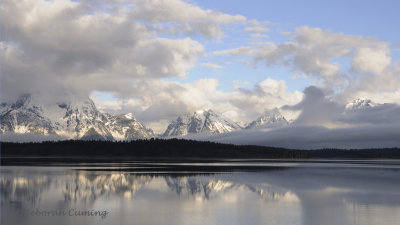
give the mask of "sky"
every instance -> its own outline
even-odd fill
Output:
[[[371,117],[363,116],[363,123],[343,115],[344,104],[358,98],[366,98],[380,104],[387,103],[396,107],[400,104],[400,31],[398,27],[400,3],[394,0],[371,1],[351,0],[326,1],[308,0],[301,1],[289,0],[272,1],[252,0],[243,1],[181,0],[25,0],[19,1],[3,0],[0,5],[1,29],[1,59],[0,63],[2,101],[9,101],[24,93],[31,93],[46,104],[63,101],[71,96],[84,98],[90,96],[101,111],[116,113],[133,112],[137,119],[158,132],[163,132],[170,121],[182,114],[201,109],[210,108],[236,121],[250,122],[268,110],[280,107],[286,117],[303,125],[345,129],[370,124]],[[387,123],[398,123],[398,117],[390,113],[398,111],[384,108],[385,120],[376,122],[377,126],[383,126]],[[368,116],[377,116],[372,111]]]

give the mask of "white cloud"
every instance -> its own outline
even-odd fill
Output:
[[[346,111],[343,115],[337,116],[336,120],[351,126],[362,125],[373,125],[375,124],[386,125],[400,122],[400,106],[396,104],[392,104],[386,103],[388,104],[382,104],[374,107],[366,108],[358,110],[354,110]]]
[[[215,79],[201,79],[197,81],[183,84],[176,82],[172,82],[157,80],[149,80],[138,83],[135,89],[135,95],[140,97],[135,99],[125,100],[119,100],[117,103],[113,102],[102,102],[97,99],[96,102],[103,111],[112,111],[117,108],[120,112],[133,112],[138,119],[147,125],[152,124],[156,130],[162,130],[166,128],[166,121],[174,120],[179,115],[186,113],[191,113],[196,110],[209,108],[228,116],[235,121],[242,121],[249,122],[255,119],[266,110],[285,105],[298,103],[302,98],[302,93],[296,91],[292,93],[288,92],[284,81],[279,81],[268,78],[256,85],[251,89],[238,88],[230,92],[225,92],[218,90],[219,82]]]
[[[244,46],[242,47],[241,47],[233,49],[222,50],[213,52],[214,55],[234,55],[238,56],[243,55],[248,55],[252,53],[252,48],[250,47]]]
[[[210,10],[205,10],[195,5],[179,0],[137,0],[133,2],[132,0],[134,9],[132,13],[133,17],[147,21],[152,24],[157,23],[169,22],[176,23],[180,23],[179,26],[168,27],[174,32],[183,32],[186,34],[192,34],[199,33],[207,37],[221,37],[223,33],[220,27],[220,25],[236,23],[242,23],[246,22],[246,18],[240,15],[230,15],[222,13],[218,11]]]
[[[331,61],[338,59],[346,57],[352,57],[355,53],[354,49],[358,50],[367,47],[374,47],[377,52],[387,51],[388,43],[367,37],[348,35],[340,33],[334,33],[317,28],[299,27],[291,35],[292,41],[276,45],[268,43],[267,48],[261,48],[255,55],[255,60],[266,60],[266,64],[288,64],[310,76],[315,76],[323,79],[331,83],[341,76],[340,71],[339,64]]]
[[[212,69],[219,69],[224,68],[220,65],[211,63],[201,63],[202,66],[205,66]]]
[[[257,27],[247,27],[243,30],[246,32],[257,33],[264,33],[269,31],[269,29],[265,27],[259,26]]]
[[[267,26],[271,24],[268,22],[260,22],[256,20],[251,20],[247,22],[249,26],[245,27],[244,30],[246,32],[260,34],[265,33],[270,31],[270,30]]]
[[[215,79],[202,79],[188,83],[170,82],[161,79],[175,77],[185,77],[200,58],[206,55],[206,50],[200,39],[222,38],[224,27],[231,24],[241,24],[239,32],[245,31],[254,37],[265,37],[269,24],[254,20],[248,21],[245,17],[202,8],[194,4],[180,0],[136,0],[108,1],[84,0],[76,2],[67,0],[50,1],[42,0],[19,1],[3,0],[0,8],[1,40],[0,45],[2,98],[11,98],[27,92],[40,95],[44,99],[56,101],[71,95],[86,96],[96,91],[111,93],[118,101],[96,101],[102,110],[118,112],[133,112],[143,123],[154,125],[159,131],[170,120],[175,119],[177,115],[203,108],[211,108],[230,117],[234,120],[247,122],[256,118],[267,109],[289,105],[286,112],[301,111],[295,125],[338,127],[358,125],[349,121],[359,121],[349,115],[341,120],[343,103],[358,97],[370,98],[377,102],[400,102],[400,66],[392,60],[390,43],[374,38],[339,33],[305,26],[297,28],[289,34],[289,41],[283,43],[263,42],[251,40],[247,43],[240,42],[240,47],[216,51],[211,55],[252,56],[253,62],[241,61],[255,68],[255,63],[262,61],[267,65],[278,65],[292,68],[294,76],[315,77],[319,88],[308,87],[303,94],[298,91],[288,92],[285,81],[268,78],[248,89],[235,86],[229,93],[218,90],[219,81]],[[220,70],[221,66],[211,61],[200,65]],[[382,110],[388,115],[398,111]]]
[[[304,91],[304,96],[301,102],[295,105],[283,107],[286,109],[291,110],[301,110],[301,112],[294,122],[294,124],[309,125],[313,125],[329,127],[337,126],[337,121],[334,121],[336,117],[344,111],[344,105],[341,105],[327,97],[323,90],[313,86],[309,86]]]
[[[400,105],[394,104],[384,104],[369,108],[348,110],[345,110],[345,105],[335,101],[321,89],[312,86],[305,89],[302,101],[297,104],[290,106],[284,106],[283,109],[290,111],[299,110],[302,112],[293,123],[286,127],[280,128],[259,128],[247,130],[243,130],[215,135],[202,134],[190,136],[186,138],[244,145],[258,145],[282,147],[298,149],[341,148],[349,149],[352,148],[385,148],[400,147],[400,142],[398,136],[398,131],[400,124]],[[267,83],[275,83],[273,82],[267,81]]]
[[[171,120],[175,119],[178,115],[204,108],[212,108],[220,111],[224,111],[224,105],[229,105],[229,100],[227,94],[217,90],[218,80],[214,79],[202,79],[191,83],[181,84],[177,82],[171,82],[159,80],[148,80],[137,83],[134,94],[139,97],[135,99],[125,100],[119,100],[118,105],[113,107],[119,108],[124,112],[132,112],[136,115],[138,119],[146,124],[148,123],[165,125],[165,123],[159,123],[160,121]],[[98,101],[102,109],[108,111],[113,108],[108,108],[107,102],[103,103]],[[162,129],[157,127],[156,129]]]
[[[194,41],[189,38],[178,40],[174,40],[162,38],[158,38],[156,39],[143,41],[142,43],[138,43],[138,46],[130,53],[129,58],[125,58],[123,65],[130,66],[134,63],[143,67],[145,69],[141,76],[164,77],[173,77],[175,76],[182,77],[186,76],[186,71],[193,67],[195,61],[197,60],[198,56],[204,52],[203,46],[198,42]],[[127,72],[131,73],[135,71],[129,70]]]
[[[247,115],[246,119],[254,119],[263,113],[267,110],[286,105],[291,105],[296,104],[302,100],[303,94],[298,91],[291,92],[287,91],[287,87],[284,80],[280,80],[280,81],[269,78],[255,85],[253,89],[246,89],[240,88],[235,90],[232,94],[231,100],[232,104],[236,106],[240,112],[242,109]]]
[[[344,101],[348,101],[361,96],[355,95],[364,91],[372,93],[397,91],[400,84],[399,76],[395,76],[400,70],[397,64],[392,63],[390,45],[389,43],[375,38],[344,34],[321,29],[304,26],[296,28],[293,33],[288,33],[291,40],[280,44],[276,44],[269,42],[252,46],[254,61],[263,61],[268,65],[279,65],[291,67],[294,73],[302,76],[317,78],[320,85],[324,87],[328,87],[337,91],[338,96]]]
[[[129,1],[97,1],[87,0],[76,2],[66,0],[54,1],[37,0],[27,1],[16,1],[6,0],[1,3],[1,36],[2,80],[1,84],[2,98],[10,98],[26,92],[39,93],[48,97],[61,98],[67,93],[79,95],[88,95],[94,91],[110,92],[121,98],[135,97],[134,85],[143,80],[170,77],[185,77],[198,59],[205,54],[203,45],[189,36],[182,38],[181,33],[188,35],[202,35],[208,38],[222,36],[222,25],[246,22],[243,16],[234,16],[202,8],[179,0]],[[171,29],[178,31],[177,36],[168,38],[159,38]]]
[[[217,142],[244,145],[256,145],[282,147],[296,149],[310,149],[333,148],[353,149],[370,148],[387,148],[400,147],[400,142],[398,136],[399,123],[385,125],[371,125],[346,128],[326,129],[328,128],[317,126],[292,126],[271,130],[244,130],[235,132],[209,136],[210,135],[199,135],[189,137],[198,140],[205,140]]]
[[[362,72],[372,72],[378,74],[382,74],[387,67],[391,64],[391,56],[390,58],[388,54],[389,52],[389,48],[381,49],[361,48],[356,51],[354,58],[352,60],[352,66],[353,68]]]
[[[387,103],[395,103],[400,104],[400,90],[396,90],[398,91],[384,91],[380,92],[360,91],[356,91],[352,93],[352,96],[357,97],[357,96],[361,96],[364,98],[373,100],[374,102],[382,104]]]

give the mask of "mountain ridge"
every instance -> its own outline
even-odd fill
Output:
[[[246,129],[252,129],[258,127],[270,128],[275,127],[280,127],[289,125],[289,123],[286,119],[280,112],[278,108],[276,108],[272,110],[266,110],[264,114],[248,124],[245,128]]]
[[[243,128],[240,125],[221,115],[217,113],[210,109],[204,110],[198,110],[191,114],[187,113],[178,117],[177,119],[171,122],[167,128],[162,136],[164,137],[173,136],[184,136],[190,134],[206,133],[215,134],[229,132]]]
[[[114,114],[100,112],[94,103],[89,97],[81,99],[76,99],[72,98],[68,100],[54,104],[45,105],[38,102],[29,94],[22,94],[15,102],[9,103],[1,103],[1,124],[0,133],[32,134],[47,135],[56,135],[70,139],[97,140],[127,140],[144,139],[156,137],[162,137],[164,138],[185,136],[191,134],[220,134],[245,129],[245,130],[257,128],[274,128],[287,126],[291,123],[283,116],[278,108],[265,111],[264,114],[247,124],[235,122],[211,109],[204,109],[178,116],[175,120],[171,122],[162,134],[156,134],[150,129],[146,127],[137,120],[132,113],[114,115]],[[355,110],[362,110],[379,105],[368,99],[362,99],[360,98],[346,104],[346,111],[351,112]]]
[[[24,94],[19,97],[15,103],[2,103],[1,116],[1,133],[17,133],[21,134],[28,133],[40,134],[44,135],[55,134],[72,139],[95,140],[127,140],[140,139],[154,137],[154,133],[139,122],[136,119],[131,113],[119,115],[113,115],[100,112],[96,107],[93,101],[89,98],[79,101],[64,102],[51,105],[41,105],[34,102],[30,94]]]

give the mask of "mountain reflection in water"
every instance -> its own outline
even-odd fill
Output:
[[[240,173],[176,175],[138,174],[114,171],[91,171],[77,168],[63,167],[26,167],[4,166],[0,180],[1,200],[1,224],[114,224],[302,224],[307,225],[328,224],[397,224],[400,219],[400,196],[398,189],[400,185],[400,171],[396,169],[362,168],[300,168],[295,167],[290,169]],[[87,214],[84,215],[69,215],[70,211]],[[105,217],[98,216],[95,212],[107,212]],[[44,212],[49,214],[39,214]]]

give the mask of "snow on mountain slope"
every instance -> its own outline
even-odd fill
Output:
[[[363,99],[357,98],[359,99],[354,100],[346,105],[346,110],[358,109],[362,109],[372,107],[377,106],[377,104],[368,99]]]
[[[54,134],[56,133],[51,121],[47,118],[43,116],[43,110],[41,107],[33,105],[31,102],[31,96],[27,94],[20,96],[16,102],[11,104],[7,103],[1,103],[1,127],[0,129],[1,133],[9,132],[22,133],[33,133],[46,135],[49,134]]]
[[[139,122],[138,122],[131,112],[127,114],[120,115],[116,115],[106,114],[108,119],[108,123],[106,123],[106,126],[110,131],[115,139],[120,140],[131,140],[140,138],[141,139],[154,137],[154,134],[152,130],[145,127]]]
[[[263,127],[279,127],[288,125],[289,123],[283,115],[282,117],[282,115],[277,108],[274,109],[270,111],[266,111],[264,115],[261,116],[247,125],[246,128],[246,129],[250,129],[262,126]]]
[[[56,118],[59,120],[55,120],[55,124],[59,133],[69,137],[75,138],[92,139],[101,139],[112,140],[113,138],[110,131],[107,128],[105,124],[108,122],[107,117],[97,110],[97,109],[91,99],[85,99],[85,100],[76,102],[62,103],[58,104],[58,108],[63,108],[65,113],[62,117]]]
[[[201,110],[195,112],[192,114],[187,114],[180,116],[168,126],[163,136],[183,136],[189,134],[195,134],[199,133],[206,132],[213,134],[229,132],[236,130],[241,129],[241,126],[225,117],[216,113],[211,110]]]
[[[21,96],[14,104],[2,103],[1,108],[1,133],[18,133],[22,134],[27,133],[41,134],[45,135],[50,134],[57,134],[68,138],[77,139],[127,140],[148,138],[154,136],[153,132],[145,127],[137,121],[132,114],[120,115],[116,115],[105,114],[97,110],[96,106],[91,99],[76,100],[72,99],[67,102],[49,105],[41,105],[33,100],[31,96],[27,94]]]

